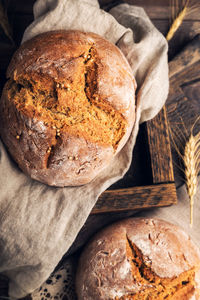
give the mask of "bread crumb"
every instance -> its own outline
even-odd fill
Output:
[[[14,70],[13,77],[15,81],[17,78],[17,70]]]
[[[52,148],[50,146],[47,151],[47,153],[50,153]]]

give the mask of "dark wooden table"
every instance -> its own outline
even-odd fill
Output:
[[[178,79],[176,75],[174,80],[171,86],[169,96],[166,104],[169,122],[173,131],[180,122],[180,117],[184,122],[186,127],[189,131],[200,112],[200,74],[198,73],[199,63],[195,64],[186,63],[187,72],[182,70],[181,74]],[[33,20],[32,8],[35,0],[4,0],[0,0],[0,3],[3,3],[7,10],[9,22],[13,31],[13,37],[14,43],[8,39],[0,26],[0,91],[5,83],[5,72],[8,64],[13,53],[20,43],[24,30]],[[200,33],[200,4],[199,0],[189,2],[189,14],[187,14],[181,26],[169,43],[169,62]],[[165,0],[126,0],[127,3],[144,7],[147,13],[156,27],[166,36],[170,25],[172,12],[171,1]],[[131,211],[127,213],[104,214],[99,216],[90,216],[78,237],[75,244],[71,248],[67,254],[73,253],[83,245],[87,241],[90,236],[100,228],[112,222],[121,218],[133,215],[135,213]],[[175,177],[178,185],[181,185],[183,181],[182,175],[177,167],[180,163],[172,143],[173,156]],[[105,10],[109,10],[113,6],[123,1],[115,1],[101,0],[100,4]],[[0,297],[6,294],[7,284],[0,280]],[[171,67],[175,73],[176,67],[171,63]],[[200,130],[200,124],[197,123],[196,130]],[[189,48],[188,57],[190,57],[191,48]],[[199,39],[197,36],[195,43],[198,43]],[[189,75],[193,80],[188,80]]]

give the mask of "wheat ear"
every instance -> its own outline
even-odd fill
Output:
[[[187,12],[187,9],[189,0],[187,0],[183,8],[179,13],[175,19],[174,20],[168,32],[166,37],[167,41],[171,40],[175,33],[182,23],[185,16]]]
[[[193,221],[193,215],[194,197],[197,191],[197,185],[198,183],[197,178],[200,167],[199,158],[200,160],[200,132],[195,136],[191,133],[190,137],[185,147],[184,156],[185,173],[186,185],[187,190],[190,201],[190,224],[192,227]]]
[[[187,143],[186,142],[184,157],[185,170],[186,184],[187,190],[190,200],[190,223],[192,227],[193,221],[193,213],[194,195],[196,194],[197,184],[197,179],[195,166],[194,153],[195,147],[195,143],[193,135],[191,135]]]

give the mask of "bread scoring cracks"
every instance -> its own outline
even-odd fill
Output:
[[[102,111],[106,114],[108,118],[111,116],[121,122],[119,127],[119,123],[118,121],[119,130],[115,132],[116,134],[116,140],[114,144],[112,143],[113,148],[116,149],[125,132],[125,129],[127,125],[127,123],[124,118],[122,114],[118,112],[110,105],[108,101],[101,96],[98,92],[98,65],[99,63],[97,55],[94,45],[94,44],[89,48],[87,55],[85,53],[83,57],[84,57],[85,71],[84,70],[85,78],[85,85],[84,89],[85,95],[88,100],[89,103],[98,110]],[[94,116],[101,121],[101,118],[99,118],[97,111]],[[113,130],[115,126],[109,128],[111,131],[111,136]]]
[[[94,92],[96,91],[97,87],[97,65],[95,61],[94,62],[95,50],[93,46],[92,45],[88,51],[87,55],[85,54],[83,55],[84,59],[84,63],[85,67],[84,71],[85,83],[84,89],[85,95],[88,100],[88,101],[91,105],[93,100],[94,102]],[[90,77],[89,75],[90,73]]]
[[[57,137],[57,133],[56,133],[55,137],[55,141],[48,149],[50,150],[47,150],[46,166],[44,167],[48,168],[50,167],[52,158],[54,157],[54,153],[56,149],[56,147],[60,147],[59,146],[62,142],[61,138],[58,135]]]
[[[77,71],[77,75],[74,81],[69,78],[63,81],[58,78],[51,78],[46,74],[30,74],[26,73],[22,75],[15,74],[14,78],[9,80],[8,99],[14,102],[17,109],[30,118],[35,118],[44,122],[47,127],[55,128],[60,130],[60,137],[62,140],[62,133],[67,132],[70,136],[82,137],[86,140],[103,146],[112,146],[115,151],[126,130],[127,122],[120,112],[116,111],[107,100],[98,95],[97,87],[98,75],[98,58],[96,55],[95,46],[91,45],[87,52],[78,57],[71,60],[70,63],[78,63]],[[52,143],[47,150],[50,158],[57,144]]]
[[[147,300],[157,300],[170,299],[174,296],[179,295],[187,295],[191,293],[194,289],[195,285],[194,276],[195,278],[195,268],[191,268],[191,269],[182,273],[178,277],[170,278],[161,278],[155,274],[151,267],[151,261],[144,257],[141,250],[126,236],[127,257],[131,264],[133,280],[134,283],[139,285],[142,289],[138,292],[130,292],[119,298],[117,297],[113,300],[126,300],[130,299],[134,300],[138,300],[142,299]]]

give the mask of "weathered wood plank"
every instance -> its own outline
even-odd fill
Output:
[[[165,106],[156,117],[146,123],[148,142],[150,154],[151,164],[153,179],[153,183],[172,182],[174,181],[173,169],[171,151],[169,135],[168,128],[166,112]]]
[[[177,55],[174,59],[174,60],[169,63],[169,75],[171,79],[174,75],[182,73],[182,72],[186,73],[189,71],[185,69],[189,67],[196,63],[200,60],[200,35],[197,35],[184,50]],[[189,77],[188,75],[187,78]]]
[[[136,187],[125,189],[106,191],[101,195],[98,201],[92,211],[92,214],[102,213],[107,212],[116,212],[142,209],[159,206],[165,206],[177,203],[176,202],[176,189],[174,183],[168,184],[162,184],[147,186]]]

